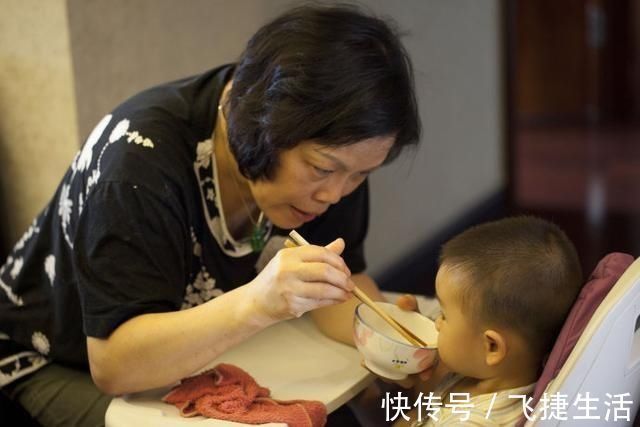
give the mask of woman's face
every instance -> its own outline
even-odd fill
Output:
[[[371,138],[346,146],[332,147],[309,141],[300,143],[295,147],[281,153],[278,166],[272,180],[258,180],[249,183],[254,198],[258,206],[272,223],[283,229],[294,229],[324,213],[333,204],[356,189],[374,169],[378,168],[384,161],[394,142],[393,136]]]

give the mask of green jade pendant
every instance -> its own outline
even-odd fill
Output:
[[[264,222],[264,215],[261,211],[258,221],[254,225],[250,237],[250,242],[252,249],[253,253],[258,253],[262,251],[265,246],[265,237],[267,233],[267,228]]]

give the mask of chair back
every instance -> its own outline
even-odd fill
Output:
[[[582,426],[588,423],[614,425],[630,425],[634,419],[640,402],[640,258],[634,262],[632,255],[613,252],[601,260],[581,291],[565,322],[534,391],[533,399],[529,405],[534,408],[532,416],[534,420],[523,418],[519,424],[527,427],[566,426]]]

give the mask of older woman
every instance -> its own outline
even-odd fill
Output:
[[[293,9],[263,27],[252,37],[236,65],[226,65],[199,75],[153,88],[132,97],[100,121],[73,162],[51,202],[16,245],[0,272],[0,386],[43,424],[100,424],[111,395],[140,391],[170,384],[196,371],[235,344],[273,323],[311,311],[320,328],[335,339],[350,341],[349,325],[355,303],[349,296],[355,282],[375,298],[379,295],[374,282],[366,275],[363,248],[368,219],[367,175],[420,138],[410,61],[390,25],[351,7],[312,6]],[[295,228],[316,246],[281,249],[287,231]]]

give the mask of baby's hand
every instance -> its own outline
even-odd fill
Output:
[[[396,301],[396,305],[403,310],[408,311],[418,311],[418,304],[416,299],[414,295],[409,294],[405,294],[398,297]]]

